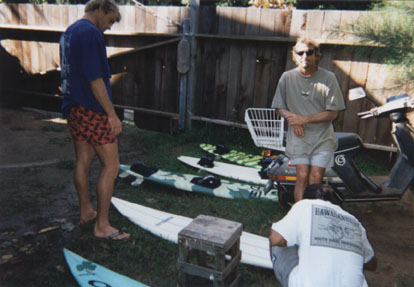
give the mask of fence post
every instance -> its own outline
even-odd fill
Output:
[[[179,110],[178,129],[183,132],[185,129],[187,114],[187,108],[186,104],[187,96],[187,84],[188,74],[190,66],[190,45],[189,41],[190,25],[190,18],[185,18],[183,25],[183,32],[184,36],[180,41],[178,45],[177,54],[177,69],[181,76],[180,79],[180,85],[179,106]]]
[[[190,19],[190,67],[188,77],[187,101],[186,126],[191,130],[191,117],[193,114],[193,104],[195,96],[196,78],[196,64],[197,42],[195,36],[198,30],[200,0],[191,0],[190,5],[190,9],[189,13]]]

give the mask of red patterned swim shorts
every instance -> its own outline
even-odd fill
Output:
[[[110,133],[111,128],[106,114],[100,112],[96,112],[79,105],[72,107],[69,115],[67,119],[68,124],[72,137],[76,141],[86,141],[94,146],[104,144],[117,142],[116,136]]]

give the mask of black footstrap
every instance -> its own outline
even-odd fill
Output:
[[[195,177],[191,180],[191,184],[192,183],[202,186],[214,189],[215,188],[219,187],[221,184],[221,183],[220,179],[216,178],[215,177],[211,175],[208,175],[204,177]]]
[[[130,170],[139,174],[145,177],[149,177],[150,176],[159,170],[158,168],[152,168],[145,166],[142,162],[138,161],[131,165]]]
[[[208,167],[210,168],[214,167],[214,155],[210,154],[205,154],[198,162],[198,164],[204,167]]]
[[[222,155],[230,152],[229,148],[222,144],[218,144],[217,146],[216,144],[216,150],[215,148],[214,152],[220,155]]]

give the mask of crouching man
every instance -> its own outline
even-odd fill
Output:
[[[357,218],[350,214],[334,203],[334,196],[332,188],[328,185],[312,184],[306,188],[303,199],[295,204],[284,218],[272,225],[269,239],[270,243],[270,254],[275,275],[283,287],[355,287],[368,286],[364,276],[363,269],[376,270],[376,262],[373,249],[367,238],[366,231]]]

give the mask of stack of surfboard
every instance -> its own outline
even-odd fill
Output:
[[[242,198],[247,199],[256,199],[278,201],[277,192],[274,190],[265,195],[263,189],[263,185],[268,181],[260,179],[258,166],[252,167],[221,163],[214,161],[215,168],[213,171],[203,167],[197,163],[200,159],[182,156],[178,160],[196,168],[206,170],[210,173],[246,182],[247,183],[232,182],[217,177],[213,182],[213,186],[200,184],[203,178],[197,175],[187,174],[143,167],[138,169],[135,165],[121,165],[121,179],[130,176],[136,177],[132,185],[139,185],[145,180],[186,191],[191,192],[197,192],[230,199]],[[111,201],[120,213],[126,217],[135,224],[161,238],[177,243],[178,237],[178,233],[193,220],[190,218],[169,213],[154,209],[113,197]],[[242,254],[241,262],[247,264],[259,267],[271,269],[272,265],[269,255],[269,246],[267,238],[246,232],[242,232],[240,247]],[[245,163],[251,166],[256,166],[251,161],[258,162],[263,157],[259,156],[255,157],[247,155]],[[232,152],[233,159],[236,160],[236,152]],[[238,161],[240,162],[241,154],[238,154]]]

